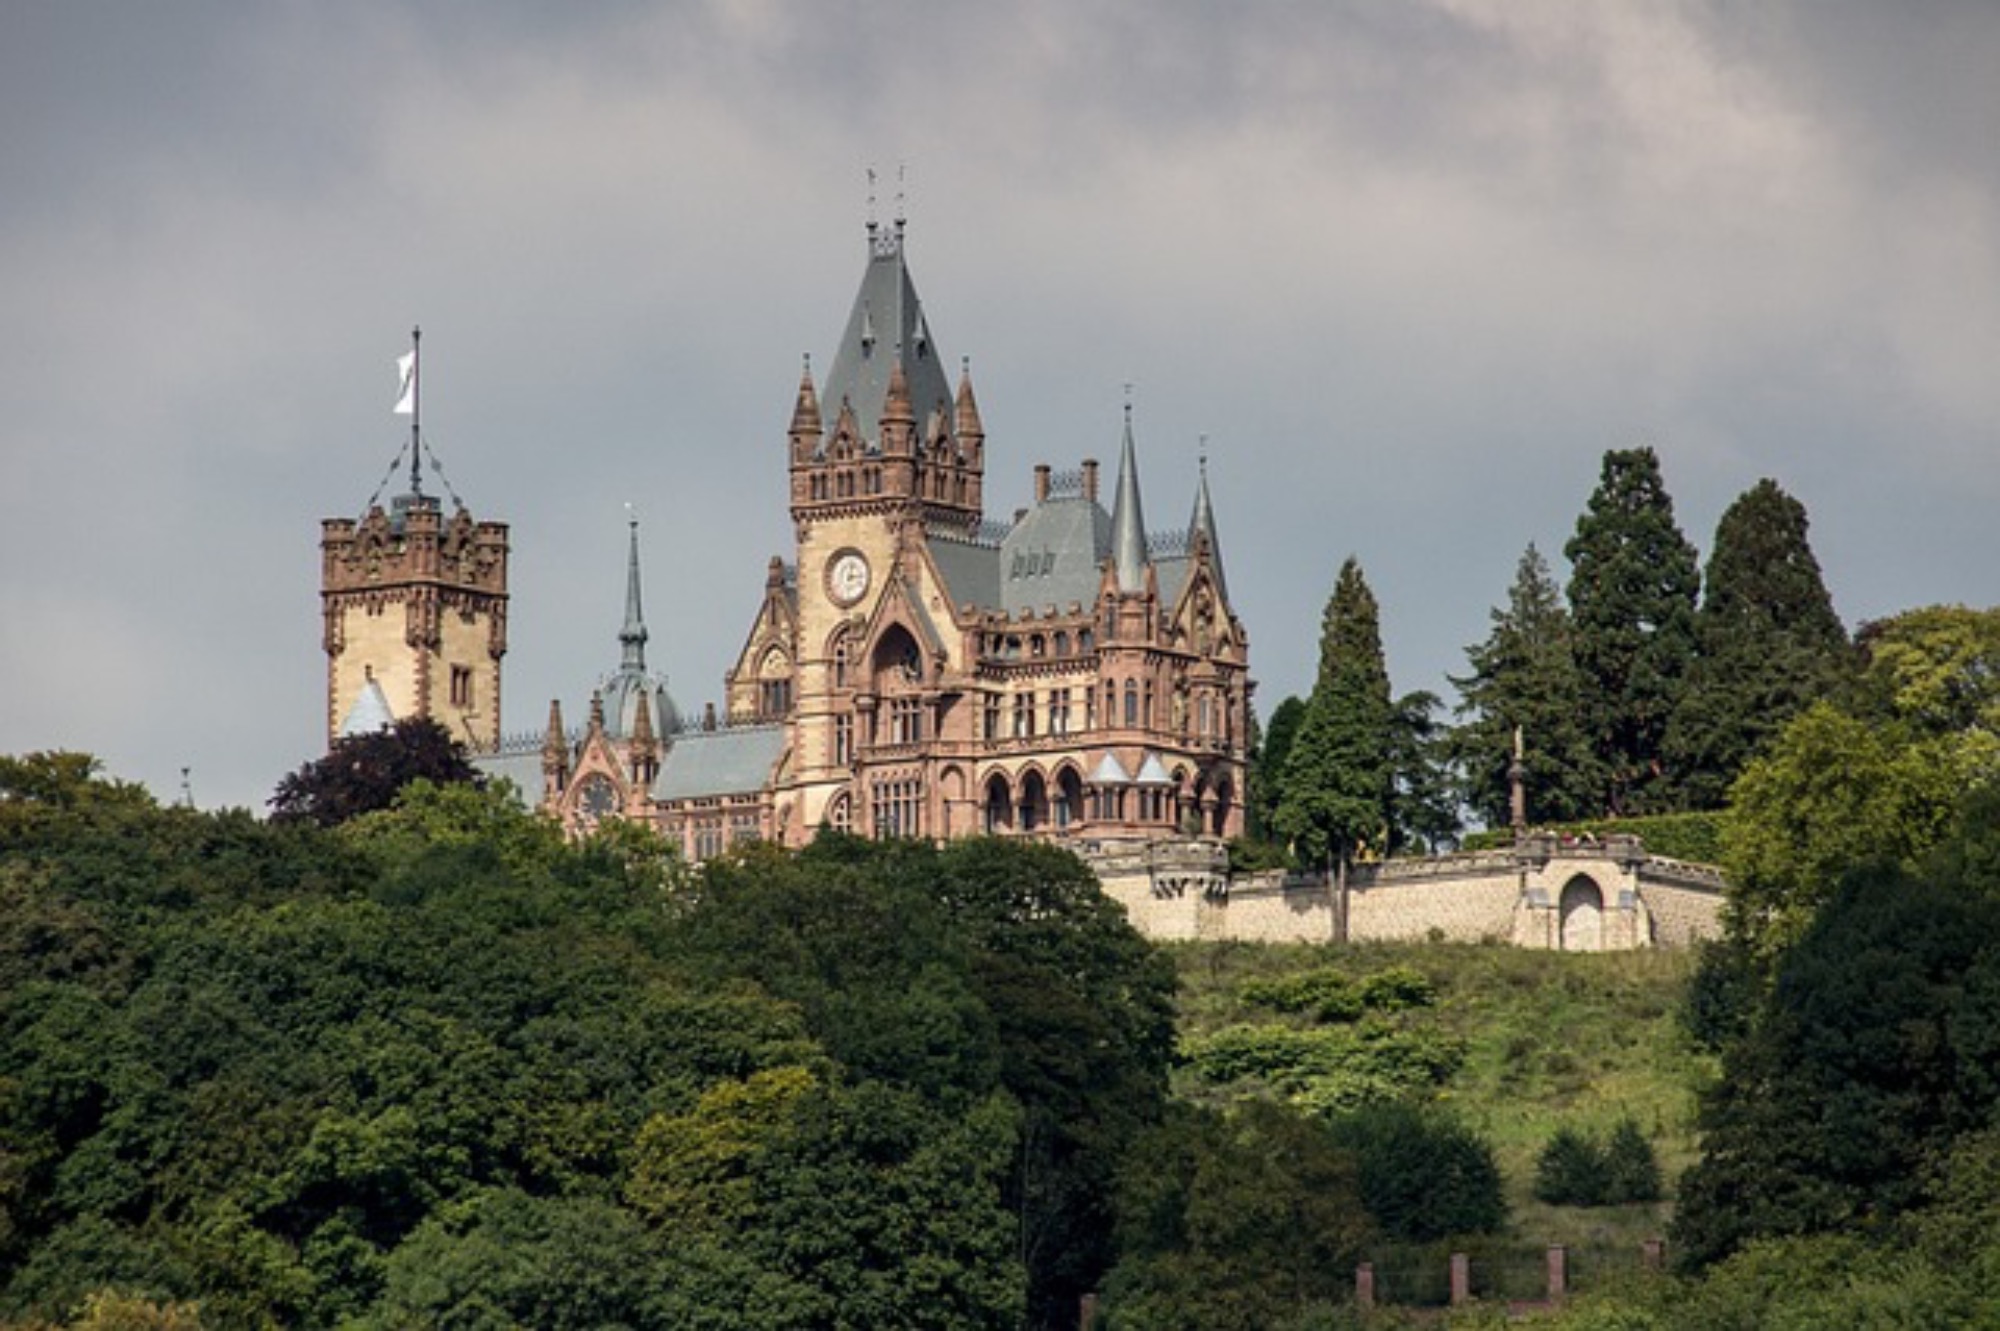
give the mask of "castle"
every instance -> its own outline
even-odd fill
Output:
[[[1373,937],[1496,937],[1531,946],[1600,949],[1682,942],[1713,932],[1721,884],[1703,869],[1651,859],[1639,848],[1516,847],[1512,854],[1366,866],[1341,888],[1317,878],[1230,882],[1223,842],[1242,833],[1251,695],[1247,633],[1231,607],[1204,461],[1184,526],[1148,530],[1129,403],[1107,498],[1096,459],[1066,471],[1034,466],[1031,504],[999,523],[985,516],[986,438],[968,367],[952,387],[907,265],[903,222],[869,225],[864,275],[825,379],[816,385],[809,360],[795,390],[785,451],[794,548],[771,559],[739,656],[724,678],[724,709],[685,717],[647,657],[637,520],[631,524],[618,664],[589,693],[580,725],[553,700],[541,732],[506,737],[500,727],[500,661],[506,649],[507,528],[458,509],[448,521],[416,470],[423,443],[412,422],[410,491],[358,520],[326,520],[322,533],[328,739],[415,714],[436,719],[465,741],[477,765],[579,835],[611,817],[651,824],[694,863],[754,839],[800,846],[825,826],[869,837],[1027,836],[1061,841],[1084,855],[1142,930],[1156,936],[1296,940]]]
[[[467,740],[485,771],[510,778],[534,803],[579,832],[610,816],[650,822],[695,862],[750,838],[800,845],[824,825],[868,836],[1032,835],[1095,842],[1240,835],[1250,700],[1247,635],[1230,605],[1205,472],[1196,481],[1185,527],[1148,531],[1129,406],[1108,492],[1095,459],[1067,471],[1033,468],[1033,504],[998,524],[983,511],[987,443],[968,369],[952,388],[908,268],[902,222],[870,226],[863,279],[824,381],[816,386],[809,363],[797,386],[785,449],[794,549],[772,558],[738,659],[725,678],[725,714],[683,717],[661,674],[647,667],[637,525],[632,526],[619,662],[590,695],[580,727],[553,701],[541,735],[503,739],[498,726],[499,660],[505,649],[505,528],[460,512],[448,522],[420,488],[360,520],[327,521],[323,534],[329,736],[411,713],[436,717]]]

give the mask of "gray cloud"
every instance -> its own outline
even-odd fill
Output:
[[[169,796],[187,763],[202,802],[256,803],[320,742],[316,524],[363,505],[401,442],[388,371],[413,321],[426,326],[426,430],[474,511],[513,522],[516,552],[507,721],[525,729],[615,663],[626,500],[642,510],[654,652],[688,710],[713,697],[756,603],[766,556],[788,545],[780,446],[800,353],[828,354],[860,271],[866,166],[888,215],[903,162],[912,264],[944,351],[971,357],[988,423],[995,512],[1025,498],[1031,464],[1111,454],[1124,382],[1134,382],[1149,510],[1179,522],[1206,433],[1219,517],[1267,708],[1309,681],[1319,610],[1341,557],[1358,553],[1377,588],[1397,685],[1442,688],[1531,538],[1556,556],[1610,446],[1653,442],[1697,545],[1733,496],[1768,474],[1805,500],[1839,608],[1851,620],[1937,599],[1990,603],[2000,386],[2000,173],[1989,147],[2000,12],[1987,5],[1867,5],[1274,4],[1224,11],[1191,3],[1153,6],[704,5],[176,6],[172,12],[31,4],[10,15],[0,48],[1,196],[0,431],[0,750],[79,746]]]

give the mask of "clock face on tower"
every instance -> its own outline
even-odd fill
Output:
[[[844,607],[858,602],[868,589],[870,578],[870,569],[866,559],[859,551],[847,550],[838,554],[828,566],[827,587],[833,600]]]
[[[580,786],[576,805],[580,822],[587,828],[594,828],[597,824],[617,810],[618,798],[616,789],[609,779],[600,774],[593,774],[585,779]]]

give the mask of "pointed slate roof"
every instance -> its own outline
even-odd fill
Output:
[[[1228,595],[1223,567],[1222,553],[1212,509],[1206,472],[1206,455],[1201,458],[1198,485],[1188,533],[1188,548],[1191,556],[1197,546],[1197,538],[1205,535],[1208,543],[1211,564],[1217,588],[1226,603]]]
[[[366,679],[362,688],[339,728],[338,738],[347,738],[374,733],[394,726],[395,718],[384,693],[376,680],[371,676]]]
[[[1114,754],[1107,750],[1093,771],[1090,779],[1093,784],[1101,786],[1131,784],[1132,778]]]
[[[1128,402],[1126,408],[1116,493],[1112,515],[1111,552],[1120,592],[1143,591],[1148,552],[1131,422],[1131,410]]]
[[[880,419],[893,368],[900,355],[914,417],[923,421],[939,406],[951,417],[954,399],[904,258],[902,222],[885,229],[870,223],[869,261],[819,401],[837,413],[843,401],[851,404],[862,439],[876,445],[880,439]]]
[[[621,661],[617,670],[603,680],[600,689],[604,708],[606,733],[616,739],[634,735],[641,697],[646,696],[651,725],[659,733],[670,735],[681,725],[681,718],[669,692],[665,674],[646,669],[645,646],[649,636],[642,611],[637,516],[629,517],[629,548],[624,621],[619,634]]]

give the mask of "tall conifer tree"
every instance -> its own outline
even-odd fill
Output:
[[[1736,774],[1795,714],[1837,690],[1850,666],[1847,635],[1834,609],[1807,538],[1808,520],[1804,506],[1767,478],[1737,498],[1720,520],[1707,567],[1702,604],[1695,621],[1697,649],[1685,693],[1668,731],[1668,754],[1687,802],[1697,807],[1720,807]]]
[[[1700,579],[1696,552],[1678,528],[1654,450],[1648,447],[1605,453],[1600,481],[1564,550],[1573,567],[1568,593],[1575,634],[1575,655],[1585,687],[1584,714],[1603,775],[1599,804],[1609,814],[1652,812],[1679,807],[1674,778],[1666,763],[1665,734],[1683,691],[1694,648],[1694,616]]]
[[[1306,703],[1296,696],[1287,696],[1277,707],[1251,746],[1252,759],[1248,782],[1250,790],[1247,812],[1250,823],[1247,834],[1258,841],[1269,840],[1275,835],[1273,819],[1281,796],[1282,779],[1290,751],[1305,713]],[[1255,727],[1254,713],[1251,720]]]
[[[1387,844],[1392,786],[1390,735],[1393,714],[1387,673],[1380,642],[1378,605],[1357,560],[1350,556],[1343,565],[1324,614],[1318,677],[1284,767],[1275,829],[1291,843],[1298,858],[1306,864],[1349,863],[1365,848],[1380,853]]]
[[[1468,806],[1491,827],[1505,827],[1511,819],[1511,780],[1514,732],[1518,726],[1524,739],[1526,817],[1531,824],[1568,821],[1596,814],[1601,784],[1594,751],[1581,716],[1583,687],[1574,655],[1571,619],[1545,559],[1531,542],[1520,560],[1506,607],[1491,611],[1492,629],[1484,642],[1466,648],[1471,674],[1451,679],[1462,699],[1456,713],[1465,719],[1453,733],[1451,746]]]

